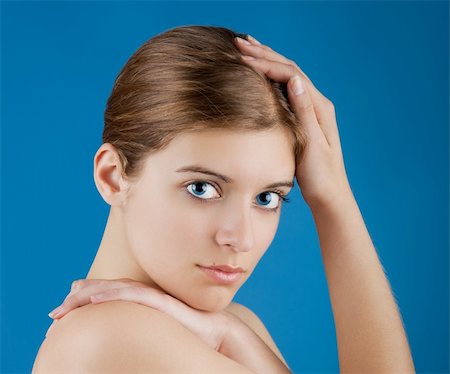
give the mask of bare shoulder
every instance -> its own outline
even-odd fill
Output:
[[[94,373],[103,372],[179,372],[183,371],[200,372],[211,372],[226,371],[240,373],[250,373],[246,368],[212,349],[172,317],[151,308],[131,302],[121,301],[112,301],[96,305],[90,304],[76,309],[65,315],[49,333],[40,348],[33,367],[33,373],[72,372]]]
[[[288,366],[286,362],[267,329],[264,324],[258,316],[251,310],[247,307],[243,305],[238,303],[232,302],[225,310],[233,314],[239,318],[251,328],[272,350],[283,362],[287,366]]]

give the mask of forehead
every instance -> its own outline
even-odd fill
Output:
[[[196,164],[212,169],[234,178],[250,178],[261,179],[265,176],[264,180],[276,178],[292,178],[295,171],[295,160],[292,136],[287,129],[279,127],[264,131],[242,131],[218,129],[206,130],[181,134],[174,138],[166,148],[154,154],[150,155],[147,164],[154,172],[163,173],[172,172],[187,165]]]
[[[207,154],[221,156],[228,156],[232,155],[237,157],[257,155],[259,156],[266,155],[276,158],[285,158],[293,155],[293,147],[292,138],[285,129],[277,128],[264,131],[238,131],[219,129],[205,130],[197,132],[181,134],[174,139],[169,146],[172,152],[183,152],[184,155],[194,156]]]

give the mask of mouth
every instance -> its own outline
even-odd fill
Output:
[[[245,272],[243,268],[239,266],[235,266],[224,264],[223,265],[219,265],[205,266],[205,268],[213,269],[215,270],[219,270],[223,272],[234,273],[241,272]]]
[[[199,265],[197,265],[209,278],[221,284],[231,284],[237,281],[241,278],[245,271],[240,267],[233,267],[229,265],[224,265],[210,266],[206,267]]]

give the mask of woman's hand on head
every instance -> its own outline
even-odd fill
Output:
[[[306,203],[312,208],[328,204],[335,200],[352,194],[345,169],[335,113],[335,109],[333,103],[321,93],[296,63],[277,53],[267,46],[262,45],[253,38],[249,37],[251,43],[247,44],[236,38],[236,44],[244,55],[255,59],[242,58],[243,61],[272,80],[287,84],[290,104],[298,120],[299,125],[304,129],[307,140],[307,144],[302,160],[297,160],[296,171],[296,178]],[[301,86],[294,86],[296,82],[301,83]],[[297,88],[302,93],[296,94]]]
[[[231,313],[225,311],[217,312],[211,312],[194,309],[168,294],[140,282],[129,279],[106,280],[100,279],[84,279],[73,282],[70,292],[61,305],[48,315],[55,320],[48,330],[46,336],[57,321],[72,310],[89,303],[96,304],[116,300],[128,301],[133,302],[156,309],[171,316],[183,325],[211,347],[218,351],[228,332],[228,326],[231,321],[238,321]]]

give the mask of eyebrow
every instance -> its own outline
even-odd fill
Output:
[[[195,165],[188,166],[182,167],[176,170],[176,172],[191,172],[200,173],[217,177],[226,183],[233,183],[233,180],[231,178],[219,173],[201,166]],[[264,187],[264,189],[267,189],[279,187],[293,187],[294,185],[292,181],[285,181],[279,182],[272,183]]]

